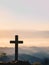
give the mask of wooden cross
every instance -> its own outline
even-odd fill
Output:
[[[15,61],[18,61],[18,43],[23,43],[23,41],[18,41],[18,35],[15,35],[15,41],[10,41],[10,43],[15,43]]]

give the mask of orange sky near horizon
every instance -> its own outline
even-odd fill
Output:
[[[49,47],[49,39],[23,39],[24,43],[23,44],[19,44],[19,47],[34,47],[32,46],[41,47]],[[16,45],[14,44],[10,44],[10,39],[3,39],[5,40],[1,39],[0,43],[0,47],[14,47]],[[21,38],[20,40],[22,40]]]
[[[32,32],[28,31],[22,31],[24,32],[20,31],[12,31],[14,32],[10,31],[0,31],[0,47],[14,47],[16,45],[14,44],[10,44],[10,40],[15,40],[15,35],[18,34],[19,36],[19,40],[23,40],[25,42],[23,44],[19,44],[19,47],[25,47],[23,46],[28,47],[36,46],[39,47],[49,47],[49,32],[46,33],[46,30],[43,34],[43,31],[37,31],[39,32],[35,31],[30,31]]]

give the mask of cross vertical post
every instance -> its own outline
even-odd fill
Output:
[[[15,44],[15,60],[18,60],[18,36],[15,36],[15,41],[16,39]]]
[[[15,43],[15,61],[18,61],[18,43],[23,43],[23,41],[18,41],[18,35],[15,35],[15,41],[10,41],[10,43]]]

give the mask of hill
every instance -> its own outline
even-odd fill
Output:
[[[29,61],[30,63],[37,62],[35,61],[43,63],[44,59],[47,58],[49,59],[49,47],[21,47],[23,48],[19,48],[19,60],[25,61]],[[7,56],[2,58],[2,60],[0,57],[0,61],[6,61],[4,62],[9,61],[7,62],[11,61],[9,62],[13,61],[15,56],[14,55],[14,48],[8,48],[4,47],[6,48],[0,48],[0,54],[4,52],[5,53],[7,53]]]

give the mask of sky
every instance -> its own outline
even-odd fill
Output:
[[[49,0],[0,0],[0,40],[1,38],[0,44],[1,48],[2,46],[5,47],[3,46],[7,47],[11,47],[12,46],[13,48],[13,45],[10,45],[9,42],[10,39],[13,39],[14,34],[17,34],[15,33],[19,34],[21,40],[21,37],[24,41],[24,44],[22,45],[27,46],[33,46],[31,45],[36,46],[49,46],[49,33],[48,35],[49,31]],[[38,30],[38,34],[37,32]],[[40,41],[39,39],[40,37]]]

